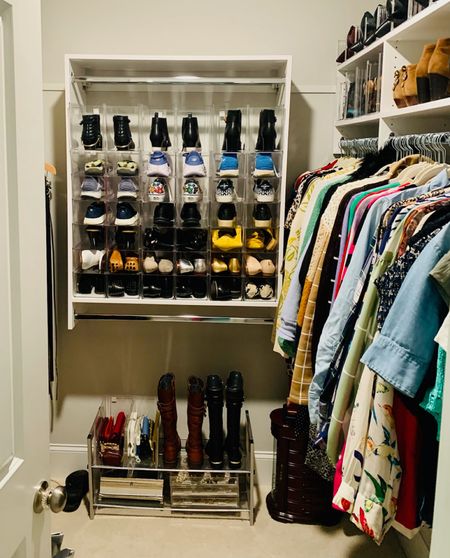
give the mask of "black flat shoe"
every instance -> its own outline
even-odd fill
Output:
[[[125,292],[125,289],[124,284],[122,280],[116,278],[109,284],[108,293],[109,297],[120,297],[124,296]]]
[[[160,298],[162,294],[162,290],[161,287],[153,283],[144,283],[143,288],[143,296],[146,298]]]
[[[176,286],[176,297],[179,298],[189,298],[193,296],[193,291],[189,283],[185,282],[180,283],[179,281]]]
[[[220,282],[217,280],[213,280],[211,284],[211,298],[214,300],[231,300],[232,296],[230,291],[224,282]]]

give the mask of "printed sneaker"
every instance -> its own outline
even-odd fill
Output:
[[[158,178],[153,179],[149,186],[148,191],[148,197],[150,201],[157,202],[163,202],[165,198],[167,185],[165,179],[161,177],[156,177]]]
[[[236,226],[236,206],[232,203],[224,203],[219,206],[218,213],[218,226],[222,228],[232,228]]]
[[[195,151],[192,151],[187,153],[183,154],[183,176],[187,178],[188,177],[202,177],[206,176],[206,169],[203,158],[199,152]]]
[[[102,179],[99,179],[92,177],[87,176],[83,181],[81,185],[81,198],[85,198],[100,199],[104,192],[103,184]]]
[[[169,164],[168,159],[166,154],[160,151],[156,151],[151,153],[148,164],[147,171],[147,175],[152,176],[169,177],[171,174],[171,170]]]
[[[220,203],[230,203],[234,201],[235,193],[234,186],[232,180],[228,179],[223,179],[218,182],[216,193],[216,201]]]
[[[252,175],[256,178],[272,177],[276,175],[275,166],[271,155],[267,153],[257,153],[255,161],[255,169]]]
[[[255,204],[253,211],[253,215],[255,227],[260,228],[267,228],[271,227],[272,222],[272,218],[270,209],[267,204]]]
[[[139,214],[133,206],[126,202],[121,202],[117,204],[117,213],[115,221],[115,225],[125,225],[132,226],[137,224],[139,220]]]
[[[201,189],[197,181],[193,179],[189,179],[184,182],[183,188],[183,198],[185,202],[197,202],[201,199],[202,195]]]
[[[84,224],[92,225],[96,225],[103,224],[106,218],[106,211],[104,202],[94,202],[88,206],[84,219]]]
[[[239,174],[239,170],[238,159],[237,154],[223,153],[219,166],[218,171],[219,176],[224,177],[237,177]]]
[[[258,179],[255,182],[253,190],[255,195],[256,202],[274,202],[274,187],[268,180]]]
[[[122,178],[119,183],[118,188],[117,197],[118,199],[123,198],[129,198],[136,199],[138,192],[138,187],[134,181],[130,178]]]

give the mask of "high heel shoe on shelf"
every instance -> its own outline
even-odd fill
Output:
[[[449,65],[450,55],[450,38],[444,38],[438,40],[435,48],[430,58],[428,68],[428,72],[430,88],[430,97],[432,101],[448,97],[450,93],[449,89],[450,71]]]

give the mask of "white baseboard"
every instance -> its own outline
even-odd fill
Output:
[[[73,471],[87,467],[87,446],[83,444],[58,444],[54,443],[50,445],[50,457],[51,479],[63,484],[67,475]],[[262,487],[267,487],[271,486],[273,458],[273,453],[270,451],[255,451],[256,469],[256,476],[255,483]]]

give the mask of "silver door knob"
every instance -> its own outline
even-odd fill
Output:
[[[50,487],[47,481],[42,481],[40,486],[35,495],[33,506],[33,508],[36,513],[40,513],[46,509],[50,509],[52,512],[57,513],[63,510],[67,501],[67,493],[65,487],[61,486],[57,486],[53,488]]]

